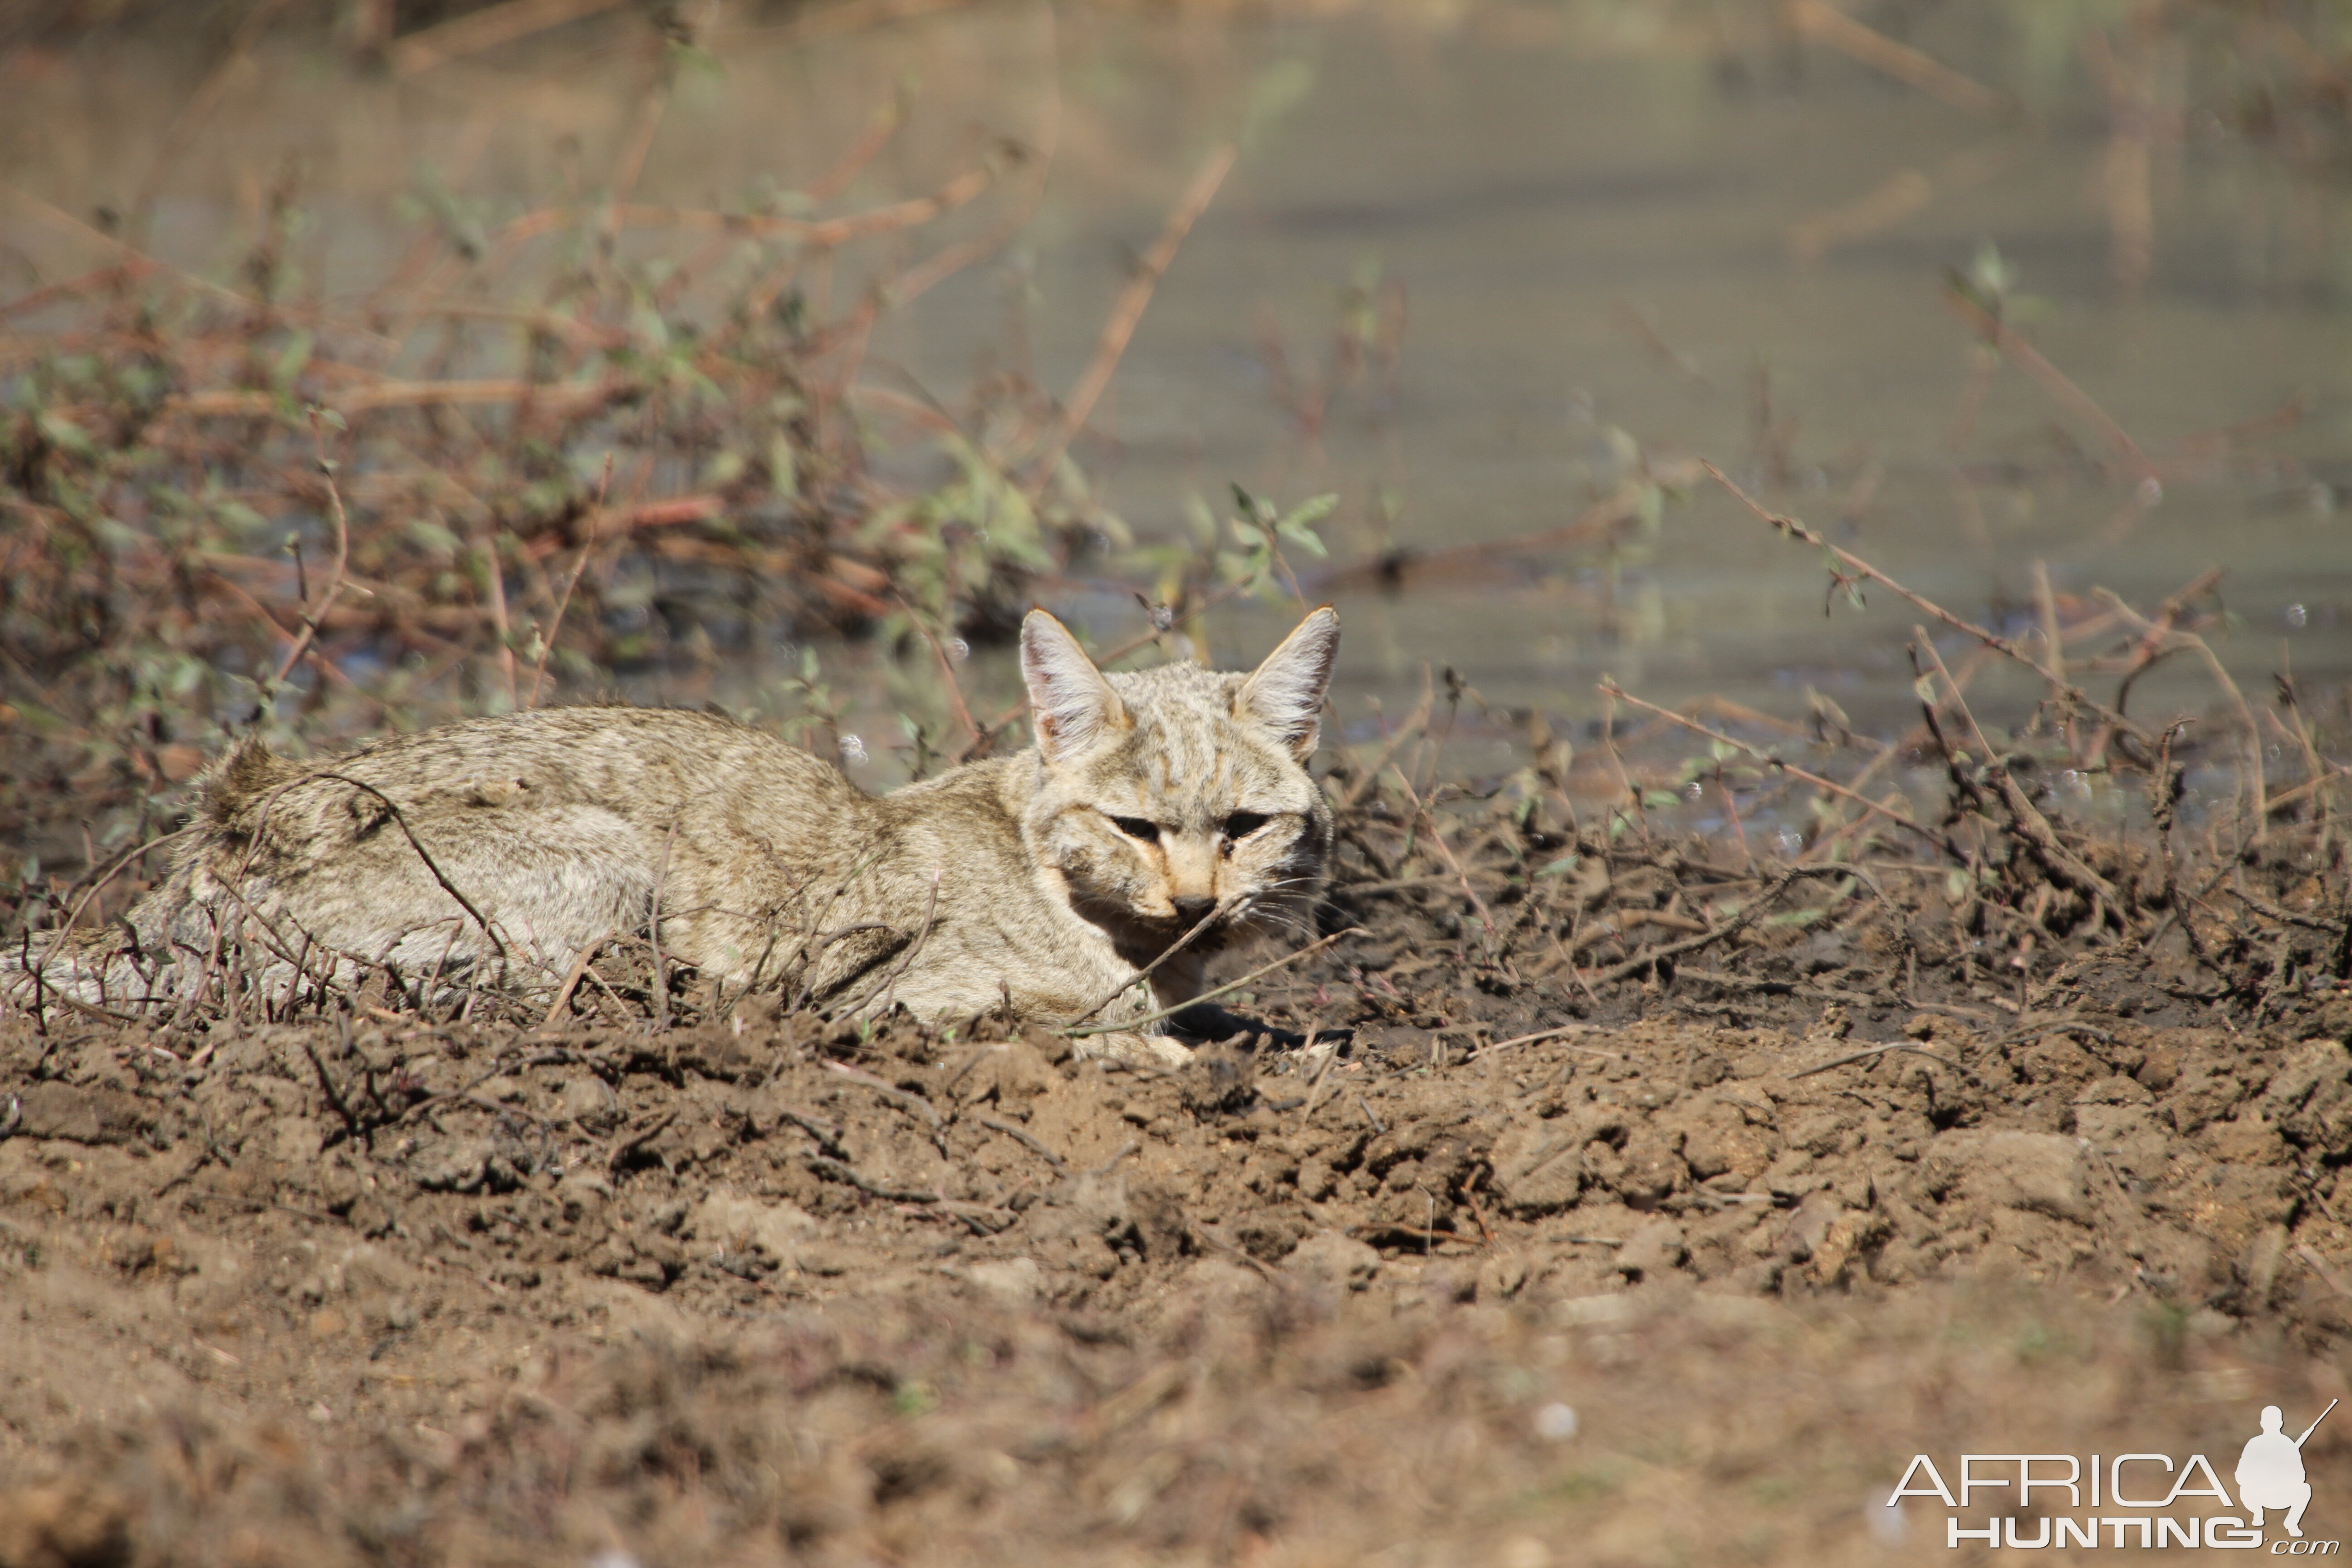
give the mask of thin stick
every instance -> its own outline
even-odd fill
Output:
[[[583,207],[551,207],[520,216],[491,236],[487,247],[493,254],[529,240],[571,228],[584,216],[604,217],[617,227],[675,227],[746,237],[764,237],[794,242],[809,249],[833,249],[859,238],[919,226],[970,203],[994,183],[1000,170],[992,160],[954,176],[927,195],[904,199],[865,211],[821,220],[779,216],[633,204],[590,203]]]
[[[1099,337],[1094,355],[1072,392],[1036,458],[1031,480],[1032,492],[1040,490],[1051,480],[1070,441],[1083,428],[1109,382],[1156,288],[1192,227],[1209,205],[1237,159],[1238,145],[1226,142],[1213,149],[1170,214],[1160,237],[1121,293]]]
[[[127,866],[150,851],[181,837],[193,829],[193,824],[167,835],[142,843],[116,858],[79,899],[69,912],[64,926],[50,942],[52,946],[63,943],[72,933],[88,905],[107,884]]]
[[[1588,1032],[1603,1032],[1601,1026],[1583,1023],[1577,1023],[1535,1032],[1488,1045],[1474,1054],[1474,1058],[1482,1058],[1513,1047],[1553,1039],[1567,1035]],[[1595,1047],[1573,1045],[1568,1047],[1618,1060],[1629,1059],[1622,1055]]]
[[[398,805],[374,786],[341,773],[326,772],[307,775],[306,778],[341,783],[362,791],[377,799],[390,815],[438,885],[475,921],[503,963],[509,961],[507,948],[488,921],[466,895],[446,877],[414,833]]]
[[[626,204],[635,190],[653,142],[666,116],[671,95],[669,72],[656,65],[655,79],[639,102],[635,121],[615,161],[608,186],[614,208]],[[608,218],[605,232],[608,236],[614,232],[614,226]]]
[[[480,547],[483,560],[493,624],[498,637],[499,667],[507,698],[507,711],[512,711],[520,706],[518,681],[511,626],[503,577],[503,567],[498,553],[496,524],[486,527]]]
[[[260,316],[268,310],[260,301],[169,264],[135,246],[97,228],[52,204],[6,182],[0,182],[0,202],[11,203],[26,210],[33,217],[79,242],[99,246],[116,258],[127,279],[157,270],[167,274],[180,285]],[[276,409],[276,392],[257,392],[248,395],[261,401],[267,410]]]
[[[1308,1081],[1307,1093],[1299,1112],[1301,1122],[1311,1117],[1322,1100],[1322,1084],[1339,1057],[1339,1045],[1336,1042],[1325,1048],[1326,1054]],[[1312,1049],[1318,1030],[1310,1030],[1307,1042],[1301,1048],[1302,1052]]]
[[[232,36],[229,48],[174,118],[161,139],[159,150],[131,205],[133,236],[143,239],[156,197],[170,169],[227,97],[244,79],[255,47],[272,14],[283,8],[284,0],[256,0]]]
[[[1361,927],[1350,927],[1274,961],[1234,981],[1201,994],[1186,1002],[1167,1007],[1140,1017],[1118,1023],[1061,1030],[1066,1037],[1077,1038],[1099,1034],[1131,1031],[1161,1020],[1197,1005],[1238,989],[1281,967],[1312,955],[1348,937],[1370,934]]]
[[[1207,595],[1183,616],[1181,624],[1196,627],[1207,612],[1217,607],[1244,590],[1253,587],[1256,579],[1246,577]],[[1162,638],[1165,634],[1156,626],[1113,647],[1095,661],[1105,668]]]
[[[2283,641],[2281,669],[2274,674],[2280,698],[2294,722],[2293,735],[2304,754],[2312,776],[2299,789],[2313,791],[2321,809],[2321,825],[2315,851],[2320,864],[2329,862],[2331,841],[2335,833],[2335,806],[2331,788],[2336,772],[2318,753],[2313,737],[2313,725],[2306,720],[2301,708],[2297,688]],[[2273,813],[2278,809],[2275,796],[2266,808]],[[2269,715],[2274,725],[2279,723],[2275,714]]]
[[[1664,718],[1714,742],[1738,750],[1755,760],[1857,805],[1921,837],[1932,846],[1957,859],[1966,860],[1966,853],[1947,837],[1849,788],[1789,763],[1767,752],[1660,706],[1630,695],[1605,675],[1599,686],[1603,694]]]
[[[506,0],[410,33],[390,47],[387,63],[394,77],[405,77],[424,72],[449,60],[493,49],[533,34],[616,8],[621,0]]]
[[[662,856],[653,890],[649,935],[654,969],[654,984],[657,1026],[660,1031],[667,1031],[671,1026],[667,970],[660,941],[663,897],[678,822],[675,815],[666,835]]]
[[[2133,683],[2162,655],[2164,640],[2193,602],[2218,585],[2225,574],[2225,569],[2216,566],[2209,568],[2159,605],[2152,625],[2143,633],[2132,654],[2130,664],[2118,685],[2115,706],[2119,710],[2126,709]],[[2085,754],[2094,761],[2103,757],[2108,737],[2104,728]],[[2108,619],[2125,618],[2111,612]]]
[[[1787,11],[1790,24],[1860,62],[1957,108],[1997,118],[2012,117],[2019,108],[2014,100],[1853,18],[1822,0],[1794,0]]]
[[[1342,810],[1352,808],[1377,784],[1379,774],[1387,768],[1403,746],[1425,727],[1433,710],[1433,689],[1429,665],[1424,661],[1423,668],[1423,686],[1421,698],[1415,707],[1386,742],[1381,752],[1370,767],[1352,781],[1339,804]]]
[[[1067,1170],[1066,1162],[1032,1134],[1013,1123],[983,1114],[975,1118],[982,1125],[1012,1138],[1040,1156],[1057,1171]]]
[[[2131,437],[2088,395],[2012,330],[1957,285],[1946,288],[1945,300],[2010,362],[2042,387],[2053,398],[2071,407],[2095,426],[2135,479],[2144,484],[2158,479],[2155,465]]]
[[[1429,826],[1431,839],[1454,877],[1462,891],[1478,915],[1485,931],[1484,945],[1490,959],[1496,956],[1497,945],[1496,926],[1491,910],[1472,885],[1466,871],[1453,851],[1434,814],[1434,789],[1431,804],[1424,805],[1408,780],[1401,778],[1408,799],[1412,803],[1421,820]]]
[[[1770,886],[1743,906],[1739,913],[1722,925],[1685,939],[1650,949],[1584,978],[1601,984],[1614,983],[1683,953],[1697,950],[1734,935],[1754,921],[1775,899],[1800,877],[1853,874],[1851,867],[1818,868],[1798,866],[1790,868]]]
[[[1221,902],[1160,954],[1133,975],[1069,1021],[1073,1025],[1083,1023],[1125,993],[1144,981],[1162,964],[1191,943],[1214,922],[1229,913],[1229,907]]]
[[[609,937],[609,932],[593,940],[583,948],[572,970],[562,984],[541,1025],[541,1028],[553,1027],[562,1016],[579,983],[587,972],[592,962]]]
[[[1615,742],[1613,681],[1605,676],[1601,687],[1605,700],[1599,722],[1603,750],[1615,773],[1624,801],[1633,807],[1633,820],[1638,820],[1645,845],[1649,840],[1648,826],[1639,793],[1633,786]],[[1625,811],[1625,805],[1621,805],[1614,808],[1622,817]]]
[[[342,591],[349,551],[348,520],[331,461],[326,457],[320,415],[314,407],[310,416],[318,464],[327,485],[337,542],[335,563],[327,586],[314,606],[306,607],[299,634],[275,671],[262,686],[257,720],[272,710],[277,693],[313,640],[329,608]]]
[[[901,592],[893,594],[907,612],[910,622],[934,654],[953,719],[960,724],[967,737],[967,745],[977,743],[982,732],[971,714],[944,647],[916,609]]]
[[[877,1014],[887,1014],[894,1003],[897,985],[909,969],[935,928],[937,910],[943,868],[935,868],[931,876],[923,926],[903,958],[891,971],[875,1005]]]
[[[542,640],[540,654],[534,667],[530,696],[526,708],[536,708],[548,664],[568,606],[593,548],[597,522],[608,495],[613,469],[613,457],[609,449],[604,456],[596,500],[585,521],[585,535],[570,577],[556,607],[551,625]]]
[[[1958,686],[1923,627],[1914,625],[1915,645],[1950,693],[1951,700],[1967,724],[1978,745],[1979,760],[1989,765],[1996,763],[2000,754],[1982,731]]]
[[[606,1175],[616,1174],[627,1157],[649,1142],[674,1121],[679,1112],[674,1108],[664,1111],[644,1125],[617,1137],[608,1150],[604,1161]]]
[[[827,202],[845,191],[860,172],[877,156],[907,121],[913,94],[903,82],[898,90],[876,111],[833,167],[807,185],[802,194],[812,204]]]
[[[933,1131],[940,1130],[943,1123],[939,1110],[927,1098],[899,1089],[873,1075],[840,1061],[825,1060],[821,1066],[877,1094],[889,1102],[923,1118]]]
[[[236,582],[218,570],[216,564],[200,568],[205,577],[224,589],[274,634],[294,645],[296,634],[286,629],[263,604]],[[383,700],[364,692],[352,678],[313,646],[303,654],[322,678],[339,685],[346,691],[375,702],[380,709],[383,706]]]
[[[946,1201],[940,1193],[893,1187],[866,1177],[842,1162],[819,1156],[811,1156],[806,1159],[807,1167],[819,1176],[848,1184],[872,1196],[893,1202],[929,1205],[941,1204]]]
[[[2300,1243],[2295,1250],[2339,1296],[2352,1297],[2352,1287],[2326,1263],[2324,1258],[2308,1243]]]
[[[2094,595],[2147,635],[2163,637],[2174,646],[2196,652],[2234,708],[2246,734],[2247,762],[2247,783],[2252,794],[2254,812],[2254,839],[2259,841],[2267,831],[2261,733],[2243,695],[2205,639],[2198,635],[2176,629],[2159,634],[2158,628],[2108,589],[2096,588]]]
[[[2045,562],[2038,557],[2033,563],[2034,593],[2044,647],[2050,668],[2063,678],[2065,672],[2064,650],[2055,600]],[[2063,709],[2063,682],[2053,685],[2051,693],[2053,703]],[[2069,724],[2070,756],[2074,754],[2072,728]]]
[[[1847,1055],[1788,1076],[1787,1081],[1794,1081],[1841,1067],[1873,1058],[1890,1052],[1904,1052],[1924,1056],[1956,1071],[1966,1074],[1969,1071],[1961,1064],[1941,1055],[1905,1042],[1888,1042]]]
[[[2070,701],[2079,704],[2147,745],[2153,745],[2152,737],[2138,724],[2096,700],[2035,658],[2016,642],[1960,617],[1898,583],[1864,559],[1835,545],[1798,519],[1769,510],[1710,461],[1701,460],[1702,468],[1759,518],[1785,535],[1818,548],[1856,574],[1883,585],[1933,617],[2019,663],[2043,679]]]

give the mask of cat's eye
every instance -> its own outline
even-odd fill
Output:
[[[1236,812],[1228,816],[1223,825],[1223,837],[1229,841],[1237,841],[1249,836],[1263,827],[1269,819],[1265,815],[1250,812]]]
[[[1156,843],[1160,836],[1158,825],[1147,819],[1118,816],[1113,816],[1109,819],[1123,834],[1146,843]]]

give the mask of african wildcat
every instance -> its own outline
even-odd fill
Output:
[[[348,981],[373,965],[425,992],[467,984],[551,992],[600,939],[646,932],[657,906],[660,948],[732,994],[772,985],[840,1014],[904,1004],[923,1017],[961,1020],[1009,1002],[1020,1017],[1059,1022],[1089,1013],[1112,1024],[1149,1012],[1136,974],[1205,919],[1212,923],[1149,977],[1158,1006],[1196,995],[1205,956],[1241,936],[1307,926],[1333,834],[1328,805],[1307,772],[1336,650],[1339,621],[1328,606],[1313,613],[1247,678],[1182,664],[1104,677],[1057,620],[1033,610],[1020,648],[1038,742],[1018,755],[969,764],[879,798],[865,795],[832,764],[722,716],[616,706],[545,710],[451,723],[320,762],[292,762],[247,742],[211,768],[169,874],[115,930],[80,932],[38,959],[43,987],[115,1008],[181,996],[238,942],[283,988],[299,967]],[[1170,1058],[1172,1040],[1121,1034],[1108,1048]],[[10,990],[21,1004],[34,984],[17,963]]]

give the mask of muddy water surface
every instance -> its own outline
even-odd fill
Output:
[[[885,321],[868,380],[959,402],[978,379],[1010,371],[1070,387],[1130,266],[1193,171],[1221,140],[1238,139],[1242,156],[1158,290],[1078,455],[1140,535],[1174,534],[1192,496],[1221,505],[1229,480],[1285,500],[1336,489],[1339,555],[1501,541],[1569,522],[1644,455],[1678,479],[1704,456],[1958,611],[2026,626],[2036,559],[2063,601],[2104,585],[2148,604],[2212,563],[2228,566],[2225,659],[2252,689],[2282,665],[2326,684],[2352,668],[2352,554],[2331,501],[2348,444],[2341,182],[2298,174],[2189,102],[2146,142],[2122,139],[2071,43],[2008,32],[1998,17],[1948,18],[1916,44],[2001,88],[2030,84],[2022,119],[1956,109],[1745,17],[1684,37],[1643,7],[1248,22],[1063,15],[1039,5],[978,5],[867,27],[723,26],[653,122],[642,117],[643,51],[587,28],[396,79],[266,51],[196,114],[185,64],[118,49],[15,60],[0,177],[75,216],[142,210],[145,243],[173,262],[217,273],[237,254],[278,171],[298,158],[312,213],[302,263],[333,298],[353,299],[384,277],[412,236],[419,193],[487,224],[571,191],[605,190],[646,134],[638,201],[728,205],[815,180],[898,92],[908,123],[847,194],[874,202],[931,187],[1006,137],[1036,154],[950,223],[844,259],[833,296],[989,233],[1007,243]],[[1402,594],[1335,585],[1349,626],[1342,692],[1407,696],[1424,660],[1457,667],[1492,698],[1589,717],[1601,671],[1662,701],[1713,691],[1796,718],[1810,685],[1881,729],[1906,712],[1908,609],[1885,595],[1824,619],[1822,567],[1706,484],[1614,550],[1502,555],[1412,577]],[[1979,352],[1938,292],[1945,269],[1974,267],[1996,250],[2035,342],[2158,463],[2159,485],[2137,484],[2090,417],[2003,368],[1972,398]],[[17,203],[7,224],[20,267],[48,279],[103,256],[96,237]],[[2151,218],[2144,283],[2109,174],[2146,150]],[[1056,601],[1106,638],[1134,629],[1132,600],[1074,584]],[[1296,607],[1222,618],[1216,653],[1255,655]],[[2142,712],[2207,705],[2211,689],[2187,670],[2142,684]],[[2299,401],[2299,416],[2218,447],[2191,440]],[[1364,367],[1334,369],[1334,335],[1353,321],[1372,345]],[[1009,672],[982,655],[975,683],[1010,694]],[[2034,694],[1988,678],[1993,711]]]

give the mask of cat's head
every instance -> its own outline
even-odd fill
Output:
[[[1218,672],[1187,662],[1105,677],[1063,626],[1041,609],[1030,612],[1022,629],[1023,665],[1037,740],[1039,782],[1024,826],[1034,853],[1063,877],[1077,910],[1108,931],[1130,962],[1147,963],[1212,913],[1217,918],[1185,951],[1205,954],[1241,937],[1276,930],[1307,935],[1334,830],[1328,804],[1305,767],[1315,750],[1338,641],[1338,616],[1328,606],[1312,612],[1253,673]]]

